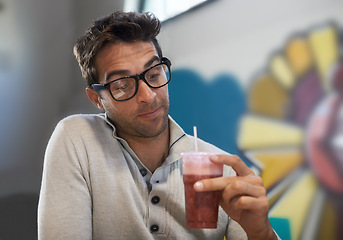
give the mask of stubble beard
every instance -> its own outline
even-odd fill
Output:
[[[163,104],[155,104],[160,105],[162,114],[156,118],[150,121],[139,121],[132,119],[129,121],[119,116],[117,117],[109,116],[113,123],[116,128],[118,136],[123,138],[131,136],[131,137],[146,138],[153,138],[157,137],[163,133],[169,126],[169,121],[168,117],[169,111],[169,100],[161,102]]]

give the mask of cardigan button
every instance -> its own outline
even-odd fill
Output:
[[[154,204],[158,204],[160,202],[160,198],[158,196],[154,196],[153,198],[152,196],[151,202]]]
[[[140,172],[143,177],[147,175],[147,171],[144,167],[143,169],[140,169]]]
[[[154,232],[158,232],[159,228],[159,226],[155,224],[153,226],[152,224],[150,228],[151,232],[156,233]]]

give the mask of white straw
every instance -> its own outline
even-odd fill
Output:
[[[193,128],[194,135],[195,145],[195,152],[198,152],[197,137],[197,128],[195,125]]]

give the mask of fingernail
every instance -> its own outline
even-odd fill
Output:
[[[218,155],[212,155],[211,158],[213,160],[218,160],[219,156],[218,158]]]
[[[203,187],[204,187],[202,182],[196,182],[194,185],[194,189],[199,191],[203,189]]]

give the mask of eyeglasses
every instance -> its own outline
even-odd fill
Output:
[[[171,74],[170,70],[171,62],[168,58],[163,57],[159,63],[147,69],[140,74],[129,76],[122,77],[105,84],[92,84],[93,89],[96,91],[107,89],[111,95],[114,100],[119,101],[125,101],[130,99],[134,97],[138,90],[139,80],[143,80],[150,88],[160,88],[168,84],[171,79]]]

